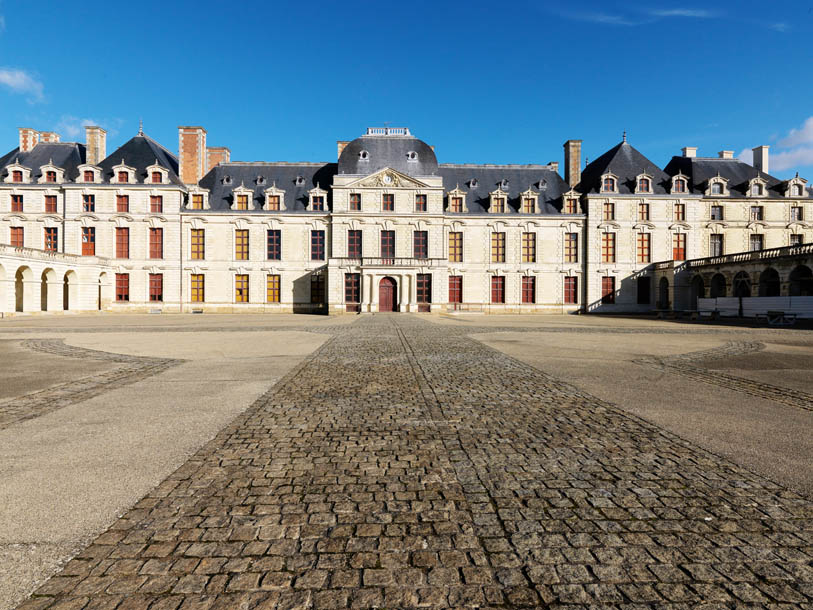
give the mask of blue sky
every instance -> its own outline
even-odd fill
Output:
[[[813,42],[813,1],[660,3],[656,2],[450,2],[415,0],[397,2],[168,2],[141,10],[114,9],[106,2],[61,3],[0,0],[0,150],[16,146],[18,126],[58,131],[64,140],[84,138],[82,123],[98,123],[109,130],[108,153],[137,132],[140,117],[147,133],[175,152],[178,125],[204,125],[210,146],[230,146],[233,160],[334,161],[337,140],[355,138],[368,126],[406,126],[436,148],[440,162],[539,163],[562,159],[562,143],[569,138],[584,139],[584,156],[592,159],[617,143],[626,128],[630,142],[661,167],[684,146],[697,146],[701,156],[714,156],[724,148],[740,153],[760,144],[771,144],[771,173],[784,178],[795,171],[813,180]]]

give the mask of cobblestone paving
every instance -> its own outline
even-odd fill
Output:
[[[87,400],[114,388],[150,377],[182,362],[182,360],[133,356],[118,354],[66,345],[62,339],[38,339],[25,341],[21,344],[30,350],[66,357],[114,362],[121,365],[112,370],[59,384],[46,389],[0,402],[0,430],[17,422],[41,416],[61,408]]]
[[[367,317],[341,330],[89,546],[46,583],[21,608],[125,609],[286,608],[384,608],[563,607],[676,608],[755,606],[783,608],[813,608],[813,503],[510,357],[445,328],[402,315]]]

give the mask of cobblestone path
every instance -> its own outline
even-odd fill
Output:
[[[755,606],[795,608],[813,607],[813,505],[808,501],[537,370],[444,327],[402,315],[366,317],[344,328],[180,468],[33,594],[22,608],[123,609],[505,607],[594,605],[629,608],[677,608]]]

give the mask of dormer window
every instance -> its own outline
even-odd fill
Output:
[[[163,181],[163,177],[160,171],[154,171],[152,172],[151,173],[151,182],[154,184],[161,184]]]
[[[610,176],[604,176],[602,183],[602,192],[609,192],[613,193],[616,192],[616,179]]]
[[[501,196],[493,196],[491,204],[491,211],[494,213],[505,213],[505,198]]]
[[[23,172],[20,170],[14,170],[12,173],[12,182],[17,183],[22,183],[23,181]]]
[[[411,151],[407,153],[407,160],[412,162],[416,162],[418,160],[418,156],[416,152],[415,151]]]
[[[57,180],[57,175],[56,171],[50,170],[49,170],[45,172],[45,182],[51,183],[55,183]]]
[[[235,201],[234,210],[249,210],[249,198],[248,194],[237,194],[235,197]]]
[[[267,200],[266,208],[271,211],[280,211],[280,195],[268,195]]]
[[[232,179],[230,175],[227,175],[222,178],[222,184],[227,185],[233,184],[232,183]]]
[[[455,213],[462,213],[464,204],[465,193],[458,188],[448,192],[447,196],[448,206],[448,212]]]
[[[712,182],[710,191],[712,195],[723,195],[724,191],[724,187],[722,183],[720,182]]]
[[[537,204],[537,194],[529,189],[529,190],[521,194],[521,209],[522,213],[527,214],[533,214],[536,212]]]
[[[91,170],[84,170],[83,175],[83,181],[86,182],[94,182],[94,172]]]
[[[793,184],[791,190],[791,196],[795,197],[799,197],[803,196],[803,189],[802,185],[798,184]]]
[[[314,195],[312,198],[312,211],[324,211],[324,195]]]
[[[189,205],[188,204],[189,209],[200,210],[204,209],[204,194],[192,194],[190,198]]]
[[[369,152],[365,150],[361,150],[359,153],[359,160],[365,161],[369,160],[370,154],[369,156]]]
[[[756,183],[751,185],[751,195],[754,196],[762,196],[763,194],[763,186],[760,184]]]
[[[574,197],[570,197],[565,200],[565,206],[564,206],[566,214],[578,214],[578,199]]]
[[[469,181],[469,187],[471,188],[475,188],[478,186],[478,182],[476,178],[474,178]]]
[[[642,193],[651,193],[651,180],[646,177],[639,177],[637,183],[637,192]]]
[[[297,176],[295,179],[295,185],[298,186],[302,186],[305,184],[305,180],[304,177],[300,176]]]
[[[118,174],[118,182],[121,183],[128,183],[129,181],[129,175],[127,171],[119,171]]]
[[[264,176],[258,176],[255,181],[257,185],[264,185],[266,184],[266,180]]]
[[[675,178],[673,182],[673,186],[672,193],[686,193],[687,189],[687,181],[683,178]]]

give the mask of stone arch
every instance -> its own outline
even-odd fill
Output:
[[[760,272],[759,283],[758,296],[763,297],[778,297],[781,293],[781,283],[779,274],[776,269],[769,267]]]
[[[710,298],[718,298],[725,297],[727,293],[727,284],[725,276],[721,273],[717,273],[711,278],[710,289]]]
[[[658,302],[657,307],[660,309],[669,309],[669,282],[666,277],[662,277],[659,282],[658,293]]]
[[[8,293],[6,282],[6,273],[5,269],[1,263],[0,265],[0,313],[5,312],[8,305],[7,297]]]
[[[751,297],[751,277],[746,271],[740,271],[733,277],[733,297]]]
[[[690,289],[690,309],[697,310],[698,306],[698,299],[705,298],[705,284],[703,278],[700,274],[696,274],[691,280]]]
[[[111,300],[108,292],[110,284],[109,274],[103,270],[98,277],[98,285],[96,299],[96,304],[99,311],[106,309],[109,305]]]
[[[790,296],[813,296],[813,272],[807,265],[797,265],[791,272],[789,278],[789,286]]]
[[[58,297],[58,274],[51,268],[47,268],[42,271],[40,281],[40,307],[41,311],[48,311],[56,309],[54,305],[54,300],[55,292]]]
[[[78,309],[79,304],[78,277],[77,272],[70,270],[64,274],[63,281],[63,310],[68,311],[72,309]]]
[[[33,291],[34,274],[30,267],[22,266],[17,269],[15,276],[15,311],[20,312],[26,311],[26,307],[30,310],[33,305],[34,298]]]

